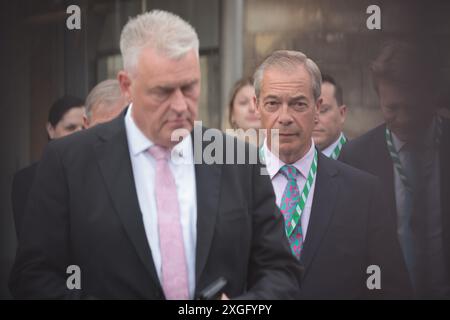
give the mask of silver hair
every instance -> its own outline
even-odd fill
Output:
[[[256,70],[254,74],[254,86],[257,99],[259,99],[259,95],[261,90],[261,84],[264,72],[266,69],[274,67],[290,70],[295,70],[296,67],[303,66],[310,75],[311,76],[313,96],[316,101],[318,100],[321,94],[321,86],[322,78],[320,70],[314,61],[310,59],[304,54],[302,52],[289,50],[276,50],[264,60]]]
[[[92,111],[95,105],[103,104],[107,106],[112,106],[116,104],[120,99],[124,99],[121,92],[119,81],[113,79],[109,79],[99,83],[91,90],[86,99],[85,105],[87,118],[91,121]]]
[[[170,58],[176,59],[181,57],[193,49],[198,55],[199,45],[199,41],[197,33],[190,24],[178,16],[169,12],[158,10],[151,10],[153,11],[141,14],[129,20],[122,30],[120,41],[120,47],[125,71],[133,71],[136,66],[141,48],[150,47],[155,49],[162,54]]]

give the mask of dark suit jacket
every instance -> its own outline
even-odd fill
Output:
[[[29,166],[24,168],[20,170],[14,175],[11,192],[11,197],[13,214],[16,230],[17,237],[19,234],[22,219],[24,215],[27,201],[36,172],[38,165],[38,161]]]
[[[395,196],[394,173],[393,163],[386,145],[385,134],[386,125],[382,124],[358,138],[351,141],[345,145],[339,158],[340,160],[353,166],[377,176],[381,179],[383,188],[383,193],[386,197],[388,204],[392,209],[394,218],[392,222],[396,229],[397,226],[397,213]],[[450,199],[448,195],[450,194],[450,124],[448,120],[444,120],[441,140],[440,145],[440,155],[441,205],[443,232],[444,248],[446,264],[447,269],[450,270]]]
[[[381,201],[381,185],[378,178],[335,160],[330,159],[319,153],[315,190],[310,219],[300,263],[304,266],[304,275],[301,282],[301,298],[310,299],[362,299],[381,298],[386,299],[407,298],[411,297],[411,288],[393,222],[393,216],[389,211],[385,202]],[[366,269],[372,265],[379,265],[381,273],[381,290],[368,290],[367,280],[372,273],[368,274]]]
[[[83,298],[164,299],[164,295],[153,264],[152,257],[145,233],[135,187],[127,143],[123,113],[113,121],[49,143],[41,160],[34,185],[30,195],[27,213],[25,217],[17,255],[10,281],[10,288],[15,298]],[[260,299],[285,299],[297,297],[300,272],[298,262],[292,257],[283,227],[283,219],[276,206],[270,180],[267,176],[260,175],[260,164],[246,165],[196,164],[197,206],[196,295],[219,277],[225,277],[228,282],[224,292],[231,298]],[[78,265],[81,270],[81,290],[68,290],[66,286],[66,268],[70,265]]]

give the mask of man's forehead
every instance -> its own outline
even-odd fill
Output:
[[[265,72],[264,73],[262,84],[262,91],[267,95],[269,91],[272,92],[277,92],[284,93],[288,92],[291,94],[309,94],[312,89],[311,80],[309,75],[307,71],[302,68],[297,68],[297,70],[293,70],[283,71],[283,69],[276,68],[270,69]]]
[[[331,99],[337,103],[336,94],[336,89],[334,85],[330,83],[326,82],[323,82],[321,88],[321,97],[325,99]]]
[[[311,83],[311,77],[309,73],[302,64],[294,67],[278,66],[271,66],[265,69],[263,75],[263,84],[266,82],[281,82],[306,83]]]

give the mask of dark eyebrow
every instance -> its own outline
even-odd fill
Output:
[[[160,85],[150,90],[155,90],[159,91],[170,92],[174,90],[179,87],[181,88],[185,88],[196,84],[200,82],[198,81],[200,80],[196,79],[185,83],[181,83],[174,86],[164,85]]]
[[[269,95],[265,97],[264,96],[263,101],[265,101],[270,99],[279,100],[279,97],[274,95]]]
[[[308,101],[308,98],[307,97],[303,95],[301,95],[293,97],[288,101],[293,102],[299,101],[303,100]]]
[[[76,128],[77,126],[76,124],[70,123],[65,126],[63,127],[67,130],[71,130]]]
[[[199,83],[199,79],[195,79],[195,80],[190,81],[186,83],[180,85],[180,87],[183,87],[181,88],[191,86],[196,84]]]
[[[149,90],[152,91],[158,91],[169,92],[174,90],[175,89],[174,87],[166,86],[160,86],[162,85],[155,87]]]

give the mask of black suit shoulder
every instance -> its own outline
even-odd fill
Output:
[[[80,151],[80,150],[91,146],[99,140],[115,133],[120,133],[119,127],[124,120],[123,117],[119,117],[107,123],[100,124],[88,129],[83,130],[61,138],[53,140],[49,142],[48,147],[64,154],[64,153],[68,152],[72,153]],[[124,127],[124,124],[121,125]]]
[[[352,187],[355,186],[355,187],[368,186],[368,185],[372,186],[375,184],[379,183],[379,178],[372,174],[365,171],[359,169],[341,161],[334,160],[324,156],[319,157],[319,166],[324,167],[331,173],[334,171],[338,174],[340,179],[342,179],[346,186]]]
[[[339,160],[350,164],[363,158],[369,157],[375,149],[379,149],[384,147],[385,141],[385,123],[377,127],[358,137],[346,143],[343,148]]]
[[[34,180],[39,162],[35,162],[29,166],[24,168],[20,170],[14,175],[11,190],[11,195],[12,207],[16,229],[17,236],[19,233],[21,222],[25,212],[26,205],[31,188],[32,184]]]

